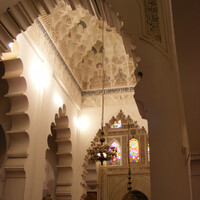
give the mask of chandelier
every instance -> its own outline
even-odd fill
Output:
[[[104,133],[105,132],[101,131],[101,136],[98,143],[93,143],[89,149],[87,150],[90,158],[90,160],[95,161],[100,161],[102,166],[104,161],[108,161],[112,159],[113,155],[115,158],[116,154],[116,151],[114,147],[110,147],[109,145],[104,143],[105,142]]]
[[[104,61],[104,21],[102,18],[102,45],[101,49],[102,55],[102,110],[101,127],[101,131],[100,138],[98,142],[92,142],[91,147],[87,150],[89,157],[90,160],[95,161],[100,161],[102,166],[104,161],[108,161],[112,159],[112,157],[116,157],[116,151],[115,147],[111,147],[107,144],[105,142],[103,126],[104,124],[104,105],[105,81]]]

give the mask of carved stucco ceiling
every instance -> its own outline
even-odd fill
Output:
[[[43,14],[40,19],[52,40],[58,50],[75,78],[82,89],[83,90],[94,90],[102,88],[102,29],[103,25],[102,21],[98,20],[97,17],[92,15],[86,10],[79,5],[76,6],[76,10],[72,10],[70,6],[66,2],[61,0],[56,8],[52,12],[50,15]],[[125,51],[124,45],[121,36],[116,32],[115,28],[110,28],[104,21],[104,58],[105,80],[105,87],[108,88],[131,87],[135,86],[136,82],[134,74],[135,66],[133,60]]]

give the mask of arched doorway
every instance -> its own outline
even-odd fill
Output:
[[[5,163],[6,149],[6,137],[3,129],[1,125],[0,126],[0,200],[3,196],[3,191],[5,179],[5,173],[3,169],[4,161]]]
[[[148,200],[148,199],[145,194],[139,191],[135,190],[128,192],[123,198],[123,200]]]

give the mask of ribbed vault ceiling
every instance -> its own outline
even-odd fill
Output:
[[[88,10],[84,9],[80,4],[76,4],[76,9],[72,10],[71,6],[64,1],[59,1],[58,6],[48,16],[44,13],[40,19],[52,40],[61,55],[78,83],[82,90],[94,90],[102,88],[101,82],[102,78],[102,32],[103,22],[96,17],[90,14]],[[104,22],[104,57],[105,81],[105,88],[134,87],[136,82],[134,74],[135,66],[133,59],[126,53],[122,39],[115,29],[108,26],[106,22]]]

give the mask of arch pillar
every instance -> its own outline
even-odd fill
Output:
[[[21,76],[23,69],[23,62],[19,59],[15,59],[2,62],[0,64],[3,69],[2,76],[2,80],[6,81],[7,90],[4,96],[8,102],[9,106],[9,109],[6,113],[7,120],[9,124],[5,129],[6,136],[8,139],[7,158],[4,165],[5,177],[5,181],[4,194],[3,199],[8,200],[13,199],[20,200],[24,199],[24,190],[26,178],[25,166],[25,162],[28,156],[27,150],[29,143],[29,136],[27,130],[29,126],[29,117],[26,112],[28,108],[28,98],[24,94],[26,90],[26,82],[25,78]]]

